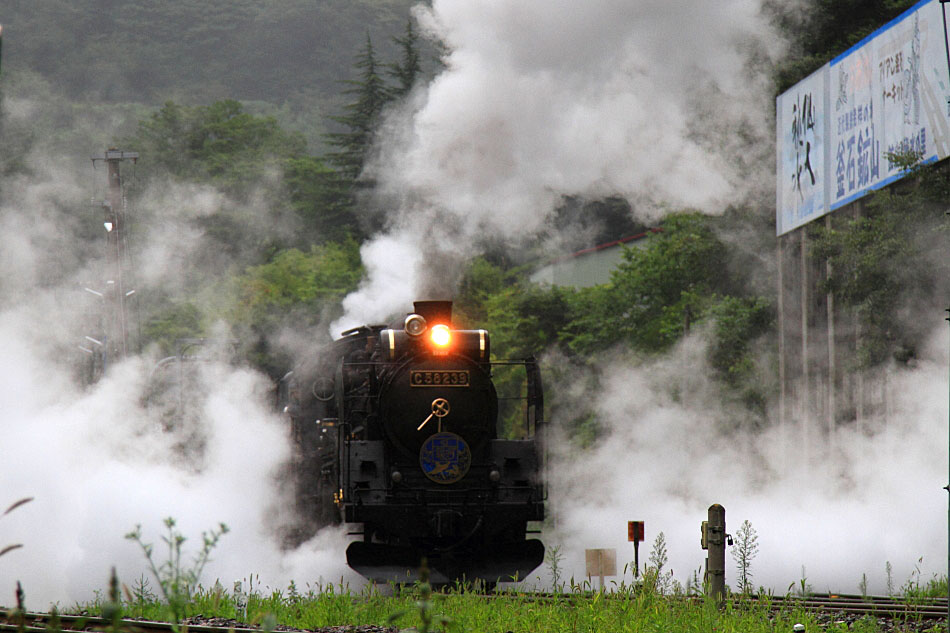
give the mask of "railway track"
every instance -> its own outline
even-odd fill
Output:
[[[914,600],[881,596],[867,596],[840,594],[811,594],[805,597],[766,596],[732,597],[731,602],[734,608],[766,606],[773,611],[803,610],[821,615],[834,616],[870,617],[904,621],[934,621],[948,618],[947,598]],[[116,630],[125,633],[172,633],[174,627],[171,623],[133,619],[123,619],[116,623],[108,619],[99,617],[28,612],[20,613],[13,610],[0,609],[0,632],[49,633],[56,631],[106,632]],[[260,633],[261,629],[231,620],[206,619],[199,616],[186,621],[187,633],[219,633],[226,631],[237,633]],[[518,599],[541,602],[562,601],[569,605],[588,596],[579,594],[528,594],[516,594]],[[329,627],[318,630],[324,632],[345,631],[349,633],[392,633],[398,629],[369,625],[350,625],[345,627]],[[490,599],[503,599],[507,594],[496,594],[482,597]],[[300,631],[290,627],[278,626],[275,631]]]
[[[58,631],[112,631],[116,623],[106,618],[87,616],[27,612],[23,613],[7,610],[0,610],[0,631],[25,631],[31,633]],[[170,633],[174,628],[170,623],[141,620],[132,620],[122,619],[118,624],[122,631],[129,633]],[[193,633],[219,633],[223,630],[232,630],[236,633],[260,633],[259,629],[231,625],[227,626],[189,625],[187,630]]]
[[[117,631],[123,633],[174,633],[176,628],[172,623],[135,619],[121,619],[117,623],[105,618],[79,615],[69,615],[27,612],[19,614],[11,610],[0,609],[0,632],[48,633],[61,632],[106,632]],[[194,633],[261,633],[261,628],[249,626],[245,623],[222,619],[206,619],[199,616],[187,620],[177,630],[181,632]],[[315,630],[324,633],[399,633],[396,628],[373,625],[348,625],[336,627],[325,627]],[[276,633],[287,632],[298,632],[302,630],[279,625],[273,629]]]
[[[805,597],[767,596],[753,596],[750,601],[756,603],[767,602],[772,610],[782,610],[801,609],[812,612],[841,613],[852,615],[869,615],[877,617],[936,620],[948,618],[947,598],[912,599],[883,596],[866,596],[842,594],[811,594]],[[741,604],[742,598],[733,602]]]
[[[913,599],[884,596],[866,596],[846,594],[819,594],[811,593],[804,597],[794,596],[771,596],[759,595],[745,596],[733,595],[728,599],[734,607],[757,607],[766,604],[771,610],[776,611],[800,609],[811,612],[839,613],[853,615],[872,615],[877,617],[910,619],[917,618],[931,620],[948,618],[947,598],[931,598]],[[525,600],[573,602],[578,599],[590,599],[595,593],[575,593],[554,594],[548,593],[524,594]],[[621,598],[623,594],[605,593],[605,599]],[[506,596],[503,593],[483,596],[488,599]],[[695,597],[687,597],[686,600],[699,600]]]

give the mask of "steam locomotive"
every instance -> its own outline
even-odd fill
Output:
[[[311,529],[344,521],[360,539],[350,543],[346,552],[348,565],[365,577],[378,582],[404,582],[414,580],[425,558],[431,583],[447,583],[459,580],[494,582],[525,577],[543,562],[544,548],[539,540],[527,538],[529,522],[544,519],[544,488],[540,477],[542,452],[539,432],[543,425],[543,395],[538,364],[532,359],[492,362],[488,331],[453,329],[450,301],[418,301],[400,326],[372,325],[347,330],[317,359],[285,376],[278,391],[291,425],[296,451],[294,473],[299,512]],[[498,397],[492,371],[504,373],[506,385],[517,387],[516,395]],[[505,434],[519,439],[499,438],[499,406],[508,422],[517,421]]]

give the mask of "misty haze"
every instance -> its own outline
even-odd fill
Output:
[[[460,361],[441,374],[458,383],[484,370],[498,401],[486,406],[484,445],[544,461],[517,485],[540,493],[515,541],[541,540],[545,561],[514,586],[545,591],[588,580],[585,549],[616,549],[615,587],[637,585],[649,564],[667,594],[702,589],[705,560],[698,529],[712,503],[724,506],[731,536],[748,520],[758,537],[749,586],[741,587],[732,548],[727,549],[725,581],[733,591],[884,593],[946,579],[948,435],[948,182],[950,76],[938,2],[868,2],[858,11],[822,1],[726,0],[717,4],[671,1],[255,0],[102,1],[10,0],[0,5],[0,426],[4,443],[0,509],[32,497],[0,519],[0,558],[0,605],[14,605],[18,580],[30,611],[88,603],[107,590],[111,568],[128,587],[151,572],[131,530],[160,550],[165,518],[174,517],[190,561],[204,531],[227,525],[200,577],[203,589],[364,588],[367,574],[347,564],[347,548],[365,533],[337,516],[346,502],[338,462],[321,470],[296,426],[348,418],[384,425],[387,404],[343,405],[393,378],[397,348],[409,358],[422,344],[407,322],[415,301],[451,301],[453,337],[490,347],[490,358]],[[409,462],[423,465],[429,434],[467,436],[478,474],[478,448],[432,391]],[[301,498],[301,473],[330,481],[331,521]],[[381,478],[389,489],[418,480],[439,491],[466,484],[398,471],[391,461]],[[340,441],[399,442],[392,432],[360,428]],[[627,521],[645,523],[636,579]],[[877,32],[881,62],[859,61],[861,39]],[[363,326],[359,349],[339,353],[341,333]],[[492,463],[482,474],[504,489],[508,471]],[[357,387],[344,365],[375,367]],[[408,380],[431,380],[428,365],[412,365]],[[662,532],[668,559],[657,565],[656,539]],[[503,538],[480,524],[470,532]]]

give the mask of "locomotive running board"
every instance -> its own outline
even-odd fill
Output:
[[[422,558],[426,557],[429,570],[429,581],[434,584],[445,584],[464,579],[471,580],[481,579],[491,583],[523,580],[542,564],[544,557],[544,547],[540,540],[531,539],[526,541],[493,545],[479,555],[468,553],[423,553],[413,548],[393,546],[379,543],[354,542],[349,545],[346,552],[348,565],[366,578],[381,583],[407,583],[419,580],[419,570]]]

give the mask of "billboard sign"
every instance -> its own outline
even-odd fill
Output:
[[[776,115],[777,141],[778,233],[781,234],[807,223],[827,213],[827,203],[825,157],[827,111],[825,101],[827,72],[818,71],[778,97]]]
[[[944,29],[943,6],[940,0],[923,0],[834,59],[821,69],[777,98],[777,168],[779,177],[776,229],[780,235],[857,199],[902,177],[905,173],[887,155],[909,151],[918,152],[925,163],[950,157],[950,87],[946,36]],[[824,179],[824,189],[806,192],[797,178],[790,192],[788,178],[797,173],[802,147],[808,148],[809,133],[823,149],[822,172],[815,181]],[[795,120],[803,111],[799,103],[803,95],[815,93],[823,89],[823,101],[813,99],[815,125],[825,126],[815,133]]]

